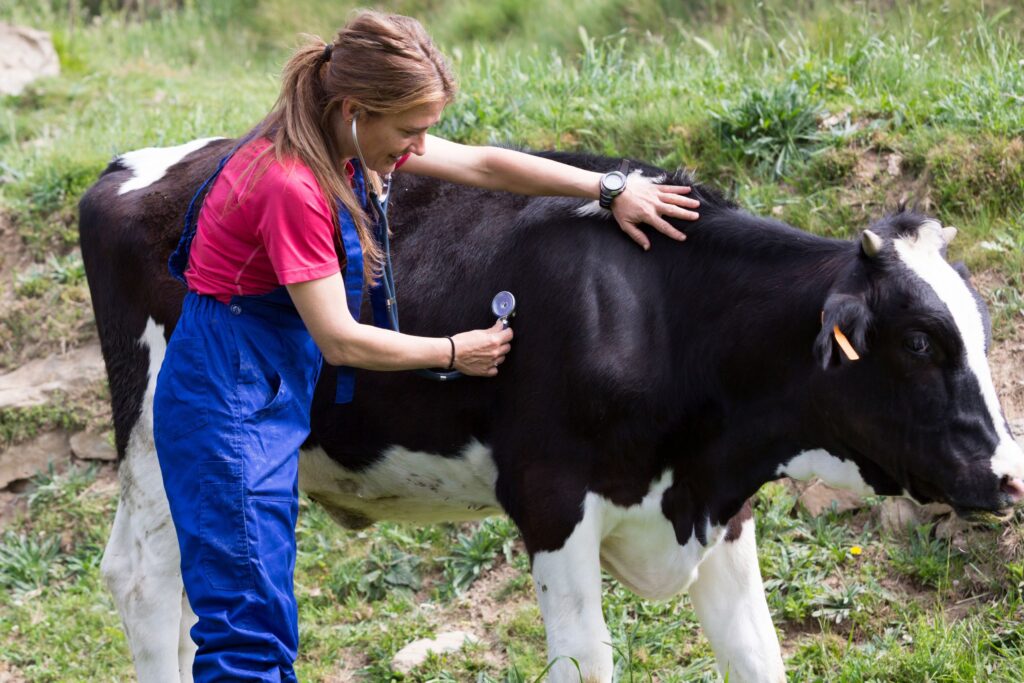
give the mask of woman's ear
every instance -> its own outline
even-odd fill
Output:
[[[354,118],[358,117],[360,109],[350,98],[344,98],[341,102],[340,108],[343,119],[346,124],[350,123]]]

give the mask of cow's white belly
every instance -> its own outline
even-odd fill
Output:
[[[698,566],[710,548],[714,547],[724,536],[724,528],[708,526],[706,530],[708,545],[701,545],[693,535],[682,546],[678,542],[673,525],[662,513],[662,496],[672,483],[672,473],[666,472],[660,480],[652,484],[650,491],[639,504],[628,507],[617,506],[597,496],[593,496],[593,505],[587,505],[588,514],[600,514],[602,531],[600,554],[602,567],[633,592],[647,599],[667,599],[686,589],[696,579]]]
[[[320,448],[301,452],[299,476],[300,488],[323,506],[343,525],[356,528],[381,520],[419,522],[462,521],[478,519],[502,512],[495,495],[497,470],[489,448],[474,440],[469,443],[457,457],[445,457],[431,453],[410,451],[397,446],[387,449],[379,460],[369,467],[360,471],[346,469],[334,461]]]

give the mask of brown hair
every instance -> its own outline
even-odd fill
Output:
[[[330,129],[330,118],[345,97],[368,114],[396,114],[425,103],[453,101],[456,90],[455,80],[445,60],[419,22],[408,17],[363,10],[356,12],[348,23],[340,29],[329,51],[318,37],[308,36],[309,41],[295,52],[284,67],[281,92],[271,112],[254,130],[255,135],[270,138],[277,159],[298,158],[310,169],[331,206],[339,199],[353,217],[363,250],[365,279],[369,282],[379,275],[383,256],[372,232],[371,223],[347,180]],[[375,172],[365,169],[366,181],[379,191],[382,182]]]

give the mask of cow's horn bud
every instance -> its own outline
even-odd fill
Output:
[[[884,242],[880,236],[869,229],[865,229],[862,233],[861,238],[861,242],[862,248],[866,256],[873,258],[877,256],[883,248]]]
[[[944,243],[948,245],[956,237],[958,233],[958,229],[956,227],[948,226],[942,228],[942,235]]]

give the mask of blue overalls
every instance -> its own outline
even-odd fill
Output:
[[[323,358],[283,286],[263,296],[234,296],[228,304],[188,291],[159,374],[154,399],[154,440],[181,553],[181,569],[186,593],[198,620],[190,634],[198,647],[192,672],[196,682],[252,680],[296,681],[293,666],[298,647],[297,608],[292,585],[296,554],[295,531],[298,509],[298,449],[309,433],[311,400]],[[362,255],[351,217],[339,204],[343,244],[347,257],[345,275],[348,304],[358,317],[362,285]],[[194,232],[191,206],[183,236],[169,263],[172,274],[182,281]],[[353,372],[339,369],[338,403],[352,399]],[[220,172],[230,153],[193,199],[193,205]],[[362,172],[356,163],[357,196],[364,197]]]

